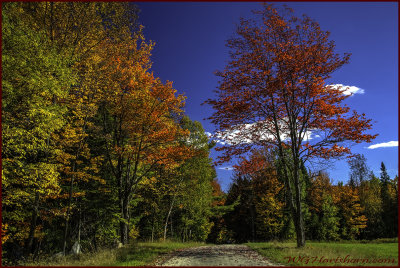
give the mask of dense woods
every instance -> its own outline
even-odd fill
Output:
[[[150,72],[153,42],[145,40],[141,27],[137,23],[137,7],[127,3],[11,3],[3,4],[3,44],[2,155],[2,234],[3,256],[13,261],[28,256],[36,257],[40,252],[68,254],[75,242],[85,251],[119,243],[125,244],[138,238],[155,240],[175,236],[187,240],[204,240],[210,227],[209,219],[215,171],[209,156],[210,143],[200,123],[191,121],[183,112],[185,96],[177,94],[171,82],[164,83]]]
[[[345,184],[340,178],[336,178],[339,182],[334,184],[328,174],[322,171],[314,173],[301,164],[302,198],[302,204],[305,226],[305,235],[308,240],[324,241],[353,240],[357,239],[368,240],[380,238],[391,238],[397,236],[397,230],[398,214],[397,210],[398,198],[398,177],[389,179],[384,163],[381,164],[381,170],[379,178],[367,167],[365,156],[357,155],[348,163],[351,170],[349,178]],[[239,242],[296,239],[296,234],[293,220],[290,216],[290,210],[284,186],[284,180],[278,176],[279,172],[274,166],[278,159],[277,152],[255,151],[248,160],[244,160],[236,167],[235,176],[228,192],[225,197],[223,205],[227,206],[234,205],[232,209],[224,214],[219,225],[214,225],[213,236],[218,238],[213,242],[223,242],[230,241]],[[351,178],[358,176],[362,174],[354,185]]]
[[[279,48],[269,44],[278,58],[261,54],[253,47],[251,57],[243,51],[238,51],[227,70],[221,73],[220,100],[208,100],[218,112],[211,118],[221,132],[238,130],[235,139],[252,140],[256,148],[249,143],[230,142],[223,161],[239,155],[232,184],[226,194],[220,189],[210,151],[216,144],[206,134],[200,122],[191,120],[184,112],[185,96],[178,94],[170,80],[164,83],[151,72],[151,53],[155,44],[145,39],[142,26],[138,24],[138,8],[131,3],[113,2],[86,3],[74,2],[2,3],[2,222],[1,227],[3,264],[14,264],[48,255],[86,252],[119,246],[136,241],[203,241],[218,243],[295,239],[300,237],[315,240],[368,239],[397,236],[398,178],[390,178],[383,162],[379,177],[372,173],[362,155],[354,155],[349,162],[351,173],[349,179],[334,178],[342,183],[334,184],[327,173],[307,169],[305,161],[314,156],[328,158],[341,156],[350,151],[338,144],[345,141],[369,141],[375,136],[362,133],[371,127],[369,119],[355,113],[346,118],[349,109],[340,105],[345,98],[339,89],[324,90],[322,81],[349,59],[332,53],[333,46],[316,24],[307,18],[300,23],[304,32],[317,44],[305,45],[294,32],[285,32],[286,23],[271,7],[265,8],[273,33],[281,37]],[[248,44],[261,45],[260,40],[269,40],[270,36],[257,37],[257,29],[243,20],[238,33],[251,43],[235,38],[228,43],[231,48],[247,48]],[[326,133],[321,144],[303,143],[308,131],[316,129]],[[264,78],[272,86],[266,92],[244,83],[250,74],[258,86]],[[265,55],[265,63],[256,74],[250,64],[258,61]],[[268,126],[274,139],[258,135]],[[269,96],[271,101],[263,110],[260,106]],[[254,133],[244,125],[253,123]],[[308,60],[305,65],[298,65],[306,56]],[[283,131],[288,139],[279,140]]]

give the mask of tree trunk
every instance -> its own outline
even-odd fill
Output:
[[[120,231],[121,243],[125,245],[127,243],[128,239],[128,223],[127,225],[128,217],[128,203],[126,198],[123,198],[121,201],[121,215],[123,220],[120,221]]]
[[[172,211],[173,205],[175,200],[175,196],[174,196],[171,203],[170,208],[167,215],[164,227],[164,235],[163,239],[165,243],[166,240],[167,230],[168,221]]]
[[[294,167],[295,195],[296,210],[295,217],[296,236],[297,238],[297,246],[298,248],[306,246],[305,245],[305,238],[304,225],[302,208],[301,199],[301,193],[299,177],[299,171],[298,167],[299,167],[297,159],[295,159],[294,162]]]
[[[282,148],[279,148],[279,156],[281,159],[284,179],[286,183],[287,193],[288,200],[290,209],[291,209],[293,220],[295,227],[297,242],[297,247],[300,248],[305,246],[305,237],[303,217],[302,211],[301,200],[301,195],[299,179],[298,166],[298,162],[295,158],[293,177],[294,177],[295,197],[295,205],[293,202],[293,195],[292,190],[290,185],[291,181],[287,169],[287,163],[286,163]]]
[[[81,236],[81,202],[79,202],[79,216],[78,231],[78,242],[80,246]]]

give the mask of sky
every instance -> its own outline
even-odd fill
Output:
[[[352,53],[349,64],[345,65],[334,73],[327,84],[341,84],[350,87],[356,93],[345,101],[350,107],[372,119],[373,127],[368,133],[380,135],[370,144],[365,143],[357,144],[351,148],[353,152],[363,154],[368,159],[367,164],[376,175],[380,175],[380,163],[384,162],[389,174],[393,178],[398,172],[398,2],[286,2],[288,6],[294,9],[296,16],[306,14],[317,21],[323,30],[331,31],[330,39],[335,41],[337,53]],[[232,36],[240,17],[248,18],[252,16],[251,10],[262,8],[260,3],[254,2],[151,2],[139,3],[139,21],[143,26],[146,39],[153,40],[156,44],[152,54],[152,72],[163,81],[173,81],[175,89],[187,96],[185,112],[193,120],[200,121],[207,132],[213,133],[216,127],[206,118],[212,115],[213,111],[209,105],[201,105],[206,99],[215,97],[214,91],[218,84],[219,78],[213,73],[224,68],[229,59],[228,49],[225,45],[227,40]],[[327,171],[335,184],[339,181],[347,182],[349,175],[348,163],[344,160],[331,162],[331,166]],[[227,191],[232,180],[233,172],[230,167],[236,163],[226,163],[216,167],[219,182],[223,190]],[[219,153],[213,150],[210,156],[215,160]],[[278,8],[283,2],[274,2]]]

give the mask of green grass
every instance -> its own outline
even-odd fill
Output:
[[[273,262],[290,266],[389,266],[397,266],[398,260],[398,243],[385,243],[380,241],[358,243],[354,241],[344,242],[307,242],[304,248],[298,249],[295,242],[277,242],[255,243],[248,243],[246,244],[264,256],[268,258]],[[370,263],[366,263],[367,258]],[[357,263],[355,259],[359,259]]]
[[[48,257],[47,260],[43,260],[35,262],[26,263],[27,266],[140,266],[151,265],[156,259],[173,251],[184,248],[199,246],[203,245],[203,243],[189,242],[185,243],[175,242],[138,242],[140,243],[131,244],[119,249],[105,249],[92,253],[84,253],[79,255],[62,257],[57,260]]]
[[[165,255],[175,250],[185,248],[198,246],[202,245],[201,243],[189,242],[185,243],[175,242],[165,242],[167,243],[160,242],[155,243],[139,243],[135,245],[124,248],[117,252],[116,259],[117,261],[112,265],[119,266],[140,266],[149,265],[153,262],[160,256]]]

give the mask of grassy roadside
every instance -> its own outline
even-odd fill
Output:
[[[133,244],[117,249],[106,249],[93,253],[84,253],[77,256],[67,256],[63,258],[59,258],[58,260],[52,259],[44,260],[33,263],[27,263],[26,266],[140,266],[151,265],[157,258],[179,249],[204,245],[202,243],[190,242],[185,243],[175,242],[141,242]]]
[[[269,259],[273,262],[291,266],[397,266],[398,262],[398,243],[379,243],[335,242],[307,242],[305,248],[297,249],[295,242],[267,242],[265,243],[247,243],[247,245]]]
[[[180,249],[198,246],[204,245],[204,243],[190,242],[183,243],[179,242],[168,242],[164,243],[160,242],[158,243],[139,243],[135,245],[124,248],[117,252],[116,261],[113,265],[118,266],[142,266],[152,264],[153,261],[159,257],[167,254],[173,251]]]

